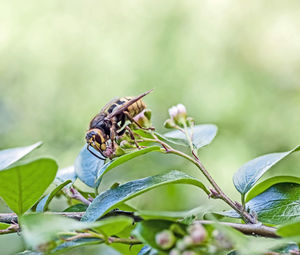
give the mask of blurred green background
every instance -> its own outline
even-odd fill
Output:
[[[80,0],[22,1],[13,0],[0,2],[0,149],[26,145],[42,140],[45,144],[35,155],[50,155],[57,159],[60,167],[71,166],[84,142],[84,136],[91,118],[112,98],[139,94],[151,88],[156,89],[144,99],[148,106],[153,112],[153,122],[158,131],[165,132],[162,124],[168,116],[168,107],[181,102],[187,107],[189,115],[194,117],[198,123],[213,123],[219,126],[218,136],[212,144],[200,151],[201,159],[227,193],[238,199],[238,195],[233,186],[231,176],[245,162],[261,154],[287,150],[300,143],[300,32],[300,1],[250,1],[246,2],[218,0],[190,1],[108,1]],[[224,205],[216,201],[209,201],[198,189],[182,185],[158,188],[131,201],[132,205],[142,209],[161,210],[185,210],[201,205],[224,210]],[[154,154],[135,159],[116,169],[105,176],[102,189],[109,187],[114,181],[122,182],[143,177],[173,169],[181,170],[203,179],[200,173],[192,166],[174,156]],[[272,174],[299,174],[300,155],[295,154],[274,168]],[[21,239],[16,235],[0,236],[1,254],[12,254],[23,249]],[[88,250],[90,254],[111,254],[107,251],[101,252],[97,246]],[[76,250],[69,254],[81,254],[84,250]],[[2,203],[1,207],[3,212],[9,211]],[[55,206],[63,207],[63,202]]]

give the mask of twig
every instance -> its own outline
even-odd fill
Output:
[[[259,223],[260,224],[242,224],[238,223],[222,222],[216,222],[219,224],[225,225],[233,228],[247,235],[257,235],[266,237],[279,238],[279,237],[276,233],[276,228],[263,225]],[[204,225],[207,225],[215,223],[214,221],[204,220],[198,220],[195,222],[198,222]]]
[[[114,243],[119,243],[131,245],[142,244],[142,242],[137,239],[133,238],[122,238],[116,237],[110,236],[112,237],[108,237],[108,242],[109,244]],[[104,241],[106,239],[104,235],[98,233],[92,232],[88,232],[90,233],[79,233],[76,235],[66,239],[66,241],[72,241],[83,238],[97,238]]]
[[[239,206],[239,203],[232,201],[222,190],[214,180],[201,162],[195,153],[192,151],[194,158],[182,152],[171,147],[171,146],[157,138],[156,134],[152,134],[155,139],[155,143],[156,142],[162,145],[166,152],[167,153],[171,153],[182,157],[188,160],[197,166],[197,167],[204,175],[214,188],[214,190],[218,195],[214,197],[222,199],[225,202],[232,208],[241,215],[245,222],[249,223],[254,224],[258,223],[256,218],[251,215],[247,212],[246,212],[242,206]]]
[[[276,234],[276,228],[270,227],[268,227],[262,224],[244,224],[236,223],[222,222],[218,222],[218,223],[227,225],[236,229],[247,235],[259,235],[269,237],[278,237]],[[46,214],[59,215],[75,219],[80,220],[84,213],[85,212],[46,212]],[[0,214],[0,222],[11,223],[12,223],[17,221],[17,217],[15,213],[7,213],[3,214]],[[131,212],[117,211],[113,211],[109,213],[113,213],[111,214],[116,215],[119,213],[127,213],[127,216],[132,214]],[[202,224],[212,224],[213,222],[214,221],[201,220],[197,222],[199,222]],[[103,216],[107,218],[107,215]],[[142,220],[141,216],[139,219]],[[139,216],[135,216],[133,217],[137,217]]]
[[[5,229],[1,229],[0,231],[0,235],[5,234],[7,234],[17,232],[20,230],[19,225],[16,223],[11,224],[8,228]]]
[[[87,199],[78,191],[73,187],[69,187],[71,188],[69,190],[71,194],[68,194],[69,197],[73,199],[75,199],[82,202],[83,203],[87,205],[90,205],[91,201]]]

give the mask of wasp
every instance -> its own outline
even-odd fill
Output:
[[[140,128],[142,128],[133,118],[147,108],[145,104],[141,99],[152,91],[152,89],[136,97],[127,97],[117,98],[112,100],[103,107],[100,111],[90,122],[89,129],[86,134],[87,149],[95,156],[104,161],[107,156],[105,152],[109,147],[113,152],[115,147],[116,137],[120,136],[124,134],[127,129],[134,140],[132,132],[126,124],[127,121],[134,123]],[[91,151],[89,146],[91,146],[99,152],[104,158],[100,157]]]

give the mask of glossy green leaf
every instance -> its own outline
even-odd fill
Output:
[[[145,154],[154,151],[160,151],[161,148],[158,146],[151,146],[149,147],[134,151],[116,158],[114,160],[110,161],[104,165],[103,166],[99,171],[97,181],[96,179],[96,183],[101,181],[103,175],[112,169],[128,161],[129,160],[134,158]]]
[[[263,174],[280,161],[292,153],[300,150],[300,146],[298,146],[293,149],[289,151],[280,153],[273,153],[264,155],[254,159],[250,161],[245,164],[234,174],[233,179],[234,184],[237,190],[244,196],[254,185],[262,176]]]
[[[169,229],[174,222],[170,221],[160,220],[144,220],[144,221],[137,223],[136,227],[132,233],[135,236],[144,243],[147,244],[153,248],[162,251],[161,247],[159,247],[156,243],[155,238],[156,234],[164,230]]]
[[[260,222],[277,225],[295,222],[300,221],[300,184],[294,183],[277,183],[258,195],[252,199],[246,204],[246,208],[248,208],[256,213]],[[233,210],[225,212],[219,213],[228,217],[239,218],[240,216]]]
[[[99,222],[90,223],[77,221],[73,219],[68,218],[61,216],[48,214],[44,214],[38,213],[40,214],[27,214],[22,216],[21,221],[22,234],[26,243],[30,247],[36,248],[40,245],[48,242],[57,238],[58,233],[63,232],[86,229],[96,227],[99,225]]]
[[[29,146],[13,148],[0,151],[0,170],[4,169],[8,167],[22,158],[28,154],[32,151],[40,146],[41,146],[42,142],[38,142],[34,144]]]
[[[70,180],[68,180],[59,185],[55,188],[47,195],[38,203],[36,208],[36,212],[43,212],[47,210],[48,206],[51,201],[59,191],[60,191],[67,185],[73,181]]]
[[[109,217],[104,219],[100,219],[102,220],[98,222],[98,226],[93,228],[94,230],[98,232],[107,235],[105,236],[110,236],[115,235],[122,231],[129,226],[131,226],[133,223],[133,219],[129,217],[123,216],[115,216],[113,217]]]
[[[68,180],[71,180],[72,183],[74,183],[77,177],[76,173],[75,172],[74,166],[70,166],[62,169],[59,169],[55,178],[57,180],[60,182],[64,182]]]
[[[145,192],[152,189],[163,185],[172,184],[191,184],[201,188],[208,194],[210,193],[205,186],[199,180],[184,173],[179,171],[172,171],[165,174],[161,174],[137,180],[131,181],[120,186],[116,188],[105,191],[96,197],[93,201],[89,206],[85,214],[82,219],[84,221],[94,221],[105,214],[115,206],[124,202]]]
[[[246,202],[250,201],[250,200],[269,188],[270,187],[274,185],[274,184],[287,182],[292,183],[296,183],[300,184],[300,179],[299,177],[289,176],[277,176],[267,179],[260,183],[254,186],[248,193],[246,198]]]
[[[19,215],[23,214],[35,204],[45,191],[54,179],[57,171],[57,166],[56,162],[52,159],[46,158],[42,158],[30,162],[26,164],[19,165],[0,171],[0,195],[10,208],[13,211]]]
[[[281,236],[284,237],[290,237],[299,236],[300,238],[300,221],[297,222],[289,224],[283,225],[278,228],[276,233]]]
[[[81,150],[75,161],[74,168],[77,175],[79,179],[87,185],[93,188],[97,187],[98,183],[96,182],[97,178],[97,175],[99,171],[104,164],[105,161],[100,159],[96,157],[87,150],[87,145],[84,145],[84,146]],[[97,154],[100,152],[96,152],[91,146],[91,150]]]
[[[192,131],[192,141],[196,149],[197,148],[198,149],[206,145],[210,144],[215,137],[217,132],[217,126],[212,124],[204,124],[200,125],[197,125],[193,127],[195,128],[188,128],[188,132],[191,133]],[[180,145],[189,146],[189,144],[184,133],[178,130],[174,130],[163,135],[159,135],[167,141]]]

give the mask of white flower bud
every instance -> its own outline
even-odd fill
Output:
[[[193,239],[189,236],[185,236],[183,239],[183,241],[185,245],[185,247],[188,247],[193,245]]]
[[[169,114],[171,118],[175,123],[176,124],[183,127],[186,122],[187,115],[186,113],[186,109],[184,105],[183,104],[179,104],[176,106],[174,106],[169,109]]]
[[[176,118],[178,112],[176,106],[174,106],[169,109],[169,114],[171,118],[172,119]]]
[[[171,250],[169,254],[170,255],[181,255],[180,251],[177,249],[175,248]]]
[[[177,110],[179,114],[183,114],[186,115],[186,109],[184,105],[182,104],[178,104],[177,106]]]

